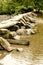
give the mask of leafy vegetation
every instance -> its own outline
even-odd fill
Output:
[[[16,13],[16,14],[20,13],[24,13],[30,11],[31,11],[35,8],[37,10],[43,10],[43,0],[0,0],[0,14],[9,14]]]

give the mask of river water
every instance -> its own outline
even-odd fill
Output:
[[[43,65],[43,24],[41,24],[37,26],[38,32],[37,30],[36,34],[28,36],[24,36],[23,39],[24,40],[29,40],[30,43],[29,46],[21,45],[11,45],[17,48],[23,48],[24,50],[20,52],[15,50],[11,51],[13,52],[8,52],[4,50],[0,50],[0,65]]]

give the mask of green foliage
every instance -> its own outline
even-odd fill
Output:
[[[43,0],[34,0],[34,8],[38,10],[43,10]]]
[[[0,0],[0,14],[9,14],[16,13],[16,14],[20,13],[24,13],[30,11],[32,11],[35,7],[35,9],[40,10],[40,9],[43,10],[43,0]]]

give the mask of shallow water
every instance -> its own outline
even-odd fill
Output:
[[[17,48],[21,48],[25,49],[21,52],[20,52],[13,50],[12,52],[8,52],[4,50],[0,50],[0,65],[43,65],[43,24],[39,25],[38,26],[38,30],[36,34],[31,36],[25,36],[24,35],[23,40],[29,40],[30,44],[29,46],[21,45],[11,45]]]
[[[0,52],[0,62],[2,65],[43,65],[43,52],[42,49],[41,50],[38,49],[38,50],[34,47],[35,48],[34,50],[32,48],[30,50],[31,44],[30,47],[29,46],[17,46],[18,47],[24,48],[24,50],[22,52],[18,52],[18,51],[13,50],[12,52],[8,53],[6,51],[3,52],[3,51]],[[1,56],[2,53],[2,56]],[[16,45],[15,45],[16,46]],[[35,49],[36,49],[36,50]],[[32,50],[33,50],[33,51]]]

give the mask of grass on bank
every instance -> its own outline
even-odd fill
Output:
[[[39,11],[39,10],[43,10],[43,1],[41,0],[0,0],[0,14],[10,14],[14,13],[18,14],[27,12],[32,11],[34,10],[32,9],[35,9]]]

